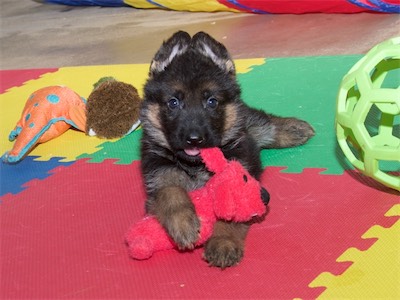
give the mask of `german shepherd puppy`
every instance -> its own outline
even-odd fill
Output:
[[[144,89],[144,99],[141,109],[141,117],[143,132],[141,144],[142,169],[148,196],[146,203],[147,213],[155,215],[180,249],[192,249],[199,233],[199,220],[187,192],[202,187],[212,174],[206,170],[199,155],[199,149],[205,147],[219,147],[227,159],[240,161],[253,177],[259,180],[262,170],[259,151],[263,148],[280,148],[301,145],[314,135],[314,130],[308,123],[294,118],[282,118],[248,107],[241,99],[241,91],[236,78],[234,63],[225,47],[204,32],[200,32],[191,37],[188,33],[179,31],[162,44],[151,63],[148,80]],[[244,240],[250,224],[217,221],[213,234],[205,245],[204,258],[210,265],[225,268],[236,264],[243,258]]]

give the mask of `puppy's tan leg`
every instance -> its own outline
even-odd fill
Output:
[[[199,220],[195,212],[195,208],[184,188],[176,186],[169,186],[159,189],[153,201],[148,207],[148,212],[155,215],[161,224],[166,230],[172,239],[173,239],[180,249],[192,249],[199,236],[200,224]]]
[[[214,226],[213,234],[207,242],[205,246],[204,259],[212,266],[219,267],[223,269],[235,265],[242,260],[244,252],[244,242],[249,226],[249,225],[242,223],[235,223],[219,221]]]

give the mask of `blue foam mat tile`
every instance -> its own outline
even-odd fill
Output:
[[[61,166],[68,166],[75,162],[60,162],[59,160],[63,158],[56,157],[52,158],[48,161],[34,161],[39,157],[35,156],[28,156],[18,163],[16,164],[7,164],[0,161],[0,196],[10,193],[15,195],[25,189],[23,186],[26,183],[34,179],[44,179],[51,175],[50,171],[55,168]]]

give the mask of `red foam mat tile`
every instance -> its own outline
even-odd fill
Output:
[[[26,81],[38,78],[42,75],[48,73],[56,72],[59,69],[55,68],[49,68],[45,69],[36,69],[14,70],[0,70],[0,93],[4,93],[8,89],[12,87],[20,86]]]
[[[347,172],[342,176],[318,174],[319,170],[306,170],[300,174],[280,173],[280,168],[267,168],[262,179],[271,194],[270,210],[265,221],[252,227],[247,240],[245,259],[238,266],[222,271],[216,268],[210,268],[201,258],[202,248],[190,253],[180,253],[174,250],[157,253],[147,261],[135,261],[130,259],[123,238],[130,225],[142,217],[145,197],[139,170],[139,161],[129,165],[119,165],[108,159],[99,165],[80,160],[70,166],[57,168],[53,175],[43,180],[31,181],[27,189],[16,195],[6,195],[0,204],[1,216],[1,281],[0,296],[4,298],[95,299],[122,299],[179,298],[183,299],[252,298],[316,298],[323,289],[312,289],[307,286],[317,275],[326,270],[339,273],[344,271],[348,264],[336,264],[336,258],[350,246],[369,247],[372,241],[360,242],[360,236],[375,223],[390,227],[393,220],[382,216],[394,203],[398,203],[398,195],[363,185]]]

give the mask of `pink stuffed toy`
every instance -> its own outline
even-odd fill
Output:
[[[260,217],[266,213],[266,205],[269,200],[269,194],[260,184],[260,183],[249,174],[238,161],[227,161],[219,148],[209,148],[201,150],[200,154],[208,170],[214,173],[204,187],[190,192],[190,196],[195,207],[197,215],[200,219],[201,225],[199,237],[194,246],[199,246],[205,243],[209,239],[212,234],[214,224],[219,219],[228,221],[241,222],[249,221],[254,217]],[[145,218],[132,226],[126,236],[130,254],[135,259],[142,260],[150,258],[154,252],[159,251],[178,248],[158,221],[155,216],[147,215]]]

